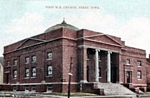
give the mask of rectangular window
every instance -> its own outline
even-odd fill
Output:
[[[13,65],[16,66],[17,66],[17,60],[16,58],[13,62]]]
[[[17,70],[14,70],[13,73],[13,77],[16,78],[17,78]]]
[[[128,58],[126,61],[126,65],[130,65],[130,60]]]
[[[32,69],[32,77],[36,77],[36,68],[34,66]]]
[[[29,77],[29,69],[27,67],[25,70],[25,77]]]
[[[47,58],[48,60],[52,60],[52,52],[48,52],[47,54]]]
[[[137,66],[141,66],[141,64],[142,66],[141,61],[137,61]]]
[[[8,60],[7,62],[7,66],[10,66],[10,62]]]
[[[36,55],[32,56],[32,62],[36,62],[36,56],[34,56]]]
[[[13,87],[13,91],[17,91],[17,89],[16,85],[14,86]]]
[[[25,64],[29,64],[29,57],[25,57]]]
[[[53,70],[52,66],[48,66],[47,69],[47,75],[50,76],[52,75],[52,70]]]
[[[142,79],[142,73],[139,69],[137,72],[137,77],[138,79]]]
[[[27,84],[25,87],[25,91],[28,91],[29,90],[29,86]]]
[[[31,86],[31,91],[34,92],[36,91],[36,86],[34,85]]]
[[[52,89],[52,85],[50,84],[48,85],[47,86],[47,91],[51,91]]]

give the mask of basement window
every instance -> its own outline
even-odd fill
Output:
[[[47,92],[52,91],[52,84],[48,84],[47,87],[47,91],[49,91]]]
[[[25,87],[25,91],[29,91],[29,86],[27,84]]]
[[[13,87],[13,91],[17,91],[17,86],[15,84]]]
[[[36,86],[34,85],[31,86],[31,91],[34,92],[36,91]]]

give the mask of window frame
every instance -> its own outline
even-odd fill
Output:
[[[142,72],[143,71],[139,70],[137,72],[137,78],[138,80],[142,79]]]
[[[36,71],[36,67],[32,67],[32,71],[31,69],[32,73],[32,77],[36,77],[37,73]],[[34,71],[34,69],[35,69],[35,70]]]
[[[15,84],[13,87],[13,91],[17,91],[17,86]]]
[[[8,60],[7,62],[7,66],[10,66],[10,62]]]
[[[25,91],[29,91],[29,85],[25,85]]]
[[[31,91],[34,92],[36,91],[36,85],[32,85],[31,87]]]
[[[47,76],[52,76],[53,74],[53,66],[49,65],[47,67]],[[49,68],[50,68],[50,69],[49,70]]]
[[[29,64],[30,60],[29,56],[25,57],[25,64]]]
[[[30,77],[30,72],[29,68],[26,68],[25,71],[25,76],[26,78]],[[28,69],[28,73],[27,75],[27,71]]]
[[[36,55],[33,55],[31,59],[32,63],[35,63],[37,60]]]
[[[17,66],[17,59],[14,59],[13,61],[13,65],[16,66]]]
[[[13,70],[13,78],[16,79],[17,77],[17,70]]]
[[[130,65],[131,64],[130,61],[131,63],[130,59],[126,59],[126,65]]]
[[[47,87],[47,91],[52,91],[53,86],[51,85],[53,84],[48,84]]]
[[[142,63],[139,59],[137,62],[137,66],[140,67],[142,66]]]
[[[53,56],[53,53],[51,52],[47,52],[47,60],[52,60]]]

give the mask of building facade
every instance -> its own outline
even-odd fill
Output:
[[[125,45],[125,42],[121,40],[121,38],[114,36],[92,31],[91,30],[81,29],[81,30],[63,21],[61,24],[58,24],[47,29],[44,33],[25,39],[4,47],[4,57],[5,61],[4,68],[4,84],[9,85],[11,90],[16,90],[21,91],[25,90],[41,92],[49,91],[58,92],[67,92],[68,86],[69,77],[68,72],[69,74],[71,70],[72,77],[71,75],[71,92],[83,91],[89,87],[86,88],[86,84],[92,85],[88,92],[92,92],[94,89],[93,85],[96,83],[116,83],[125,85],[133,89],[140,89],[146,92],[147,84],[147,69],[149,68],[149,64],[146,60],[146,54],[145,50],[140,49],[131,47]]]
[[[0,84],[3,84],[3,72],[4,74],[3,70],[4,62],[3,57],[0,57]]]

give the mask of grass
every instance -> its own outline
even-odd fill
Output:
[[[70,93],[70,96],[98,96],[96,94],[90,93],[76,92],[78,93]],[[66,96],[68,96],[68,93],[60,93],[54,92],[49,94],[53,95]]]

